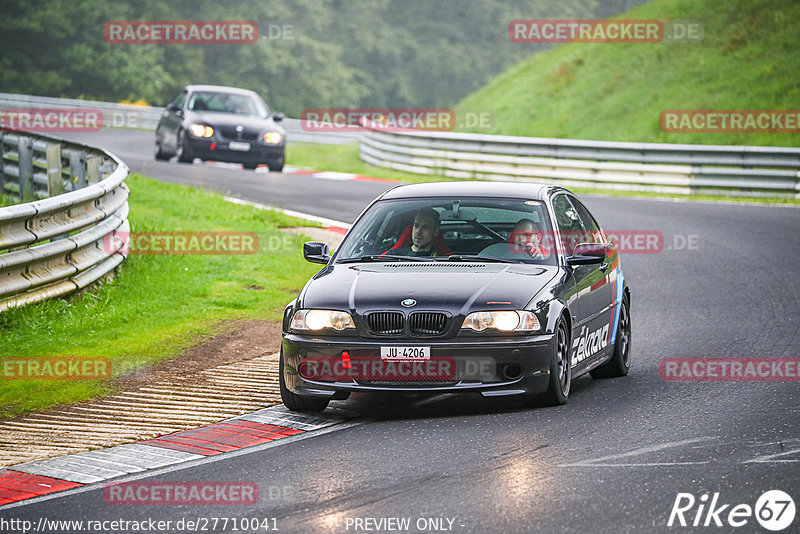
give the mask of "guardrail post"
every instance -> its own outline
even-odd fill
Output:
[[[5,133],[0,129],[0,195],[5,195],[5,179],[4,158],[5,150],[4,139]]]
[[[46,149],[47,171],[47,194],[49,198],[60,194],[64,192],[62,177],[61,144],[48,144]]]
[[[98,156],[88,156],[86,159],[87,181],[87,185],[92,185],[99,182],[99,170],[98,168],[102,162],[102,158]]]
[[[20,194],[22,203],[30,202],[34,200],[33,189],[33,142],[32,138],[20,136],[18,145],[19,163]]]
[[[116,166],[113,162],[109,160],[103,159],[103,160],[98,167],[98,173],[101,181],[103,180],[109,175],[115,171]]]
[[[71,151],[69,156],[70,166],[71,190],[80,189],[86,187],[86,168],[85,153],[76,151]]]

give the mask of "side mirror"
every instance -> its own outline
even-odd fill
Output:
[[[328,264],[330,258],[328,244],[324,242],[310,241],[303,244],[303,255],[305,260],[312,263]]]
[[[175,112],[178,111],[180,109],[175,103],[169,103],[168,105],[167,103],[166,110],[169,111]]]
[[[603,263],[606,258],[607,251],[605,245],[601,243],[580,243],[574,248],[573,255],[567,258],[568,265],[585,265]]]
[[[281,112],[275,112],[277,113],[273,113],[272,117],[274,122],[281,122],[283,119],[284,121],[285,115]]]

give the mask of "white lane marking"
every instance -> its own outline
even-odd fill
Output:
[[[327,218],[300,212],[266,205],[241,199],[225,196],[224,200],[235,204],[251,206],[259,209],[277,211],[285,214],[289,216],[304,219],[322,224],[328,226],[332,226],[346,229],[350,229],[352,225],[348,223]]]
[[[766,455],[760,456],[750,460],[746,461],[742,463],[795,463],[800,462],[800,458],[788,459],[776,459],[776,458],[792,454],[800,453],[800,448],[780,453]]]
[[[321,171],[323,172],[318,172],[311,175],[313,178],[344,181],[345,180],[352,180],[359,175],[351,173],[346,173],[334,171]]]
[[[708,461],[699,461],[695,462],[663,462],[627,463],[590,463],[564,464],[559,465],[559,467],[649,467],[672,466],[698,465],[711,463]]]
[[[717,439],[716,437],[701,437],[684,440],[659,444],[643,447],[626,452],[607,456],[570,464],[561,464],[560,467],[582,467],[607,466],[654,465],[689,465],[707,463],[705,462],[670,462],[643,464],[614,464],[602,463],[610,460],[621,459],[659,451],[670,448],[673,448],[704,441],[709,441]]]

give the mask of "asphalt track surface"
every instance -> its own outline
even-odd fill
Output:
[[[633,366],[628,377],[598,381],[585,377],[574,382],[569,404],[558,408],[529,407],[514,399],[485,399],[475,396],[442,396],[429,399],[353,397],[345,404],[366,414],[355,423],[276,446],[263,446],[145,475],[149,481],[252,481],[261,488],[261,500],[254,506],[114,506],[104,503],[102,484],[0,509],[0,518],[172,520],[214,517],[274,518],[281,532],[375,532],[356,528],[355,518],[410,518],[413,532],[418,518],[453,518],[449,532],[768,532],[751,516],[740,529],[726,523],[729,510],[738,503],[753,506],[765,490],[782,489],[800,505],[800,381],[672,382],[661,379],[658,362],[664,357],[798,357],[800,294],[800,209],[795,208],[582,196],[606,229],[659,230],[664,236],[664,250],[656,254],[623,254],[621,263],[632,290]],[[116,153],[135,171],[163,180],[203,186],[245,199],[349,222],[390,183],[322,180],[299,175],[267,174],[211,166],[155,162],[151,157],[152,133],[112,130],[79,137]],[[691,526],[702,495],[719,493],[718,505],[731,505],[719,516],[725,525],[693,527],[666,526],[678,492],[692,493],[699,502],[684,515]],[[798,517],[784,532],[800,532]],[[680,246],[691,241],[692,251]]]

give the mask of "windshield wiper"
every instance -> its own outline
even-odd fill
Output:
[[[436,258],[437,261],[478,261],[496,263],[520,263],[520,260],[506,259],[493,257],[472,255],[451,255],[446,257]]]
[[[377,262],[389,260],[398,261],[432,261],[432,258],[426,257],[405,256],[395,255],[364,255],[364,256],[353,258],[347,258],[339,260],[337,263],[373,262]]]

